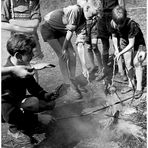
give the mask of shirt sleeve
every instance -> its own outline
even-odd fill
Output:
[[[76,29],[78,21],[78,19],[80,16],[78,15],[80,15],[79,11],[79,7],[75,6],[71,7],[71,9],[67,15],[68,19],[67,29],[73,31]]]
[[[1,21],[4,22],[9,22],[9,21],[11,18],[11,11],[10,13],[11,9],[11,5],[10,0],[4,0],[2,4],[1,15]]]
[[[110,30],[113,37],[117,37],[118,35],[117,36],[118,33],[117,32],[115,23],[112,21],[111,20],[110,26],[111,26]]]
[[[132,21],[131,20],[130,26],[128,38],[133,38],[138,34],[139,30],[138,24],[136,22]]]
[[[36,81],[34,78],[35,77],[30,77],[28,78],[27,79],[27,88],[30,94],[32,94],[34,96],[38,97],[38,98],[43,100],[44,98],[44,94],[47,93]]]
[[[39,0],[32,1],[33,3],[33,4],[31,8],[31,19],[39,19],[41,22],[41,16],[40,9],[40,5]]]

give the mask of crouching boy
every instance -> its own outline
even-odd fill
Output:
[[[36,81],[33,76],[29,76],[25,78],[16,77],[15,75],[11,74],[8,75],[3,75],[2,78],[2,116],[6,123],[10,124],[9,125],[8,135],[9,135],[16,139],[17,141],[22,140],[25,142],[26,137],[31,137],[34,133],[34,131],[37,126],[39,122],[45,115],[43,115],[37,112],[43,111],[45,109],[53,109],[55,105],[55,103],[52,94],[54,93],[49,93],[44,90]],[[30,36],[29,35],[21,34],[15,34],[8,40],[7,45],[7,49],[10,55],[7,60],[6,66],[29,65],[31,60],[33,56],[33,50],[36,46],[35,40]],[[49,114],[44,121],[45,124],[48,124],[52,119],[52,118]],[[26,96],[26,91],[27,91],[33,96],[28,98]]]
[[[146,48],[145,41],[143,35],[143,34],[138,23],[137,23],[133,20],[127,17],[127,13],[125,9],[123,7],[117,6],[113,9],[112,14],[112,19],[111,23],[112,29],[112,36],[113,44],[115,48],[115,53],[117,60],[121,57],[119,56],[123,56],[125,62],[125,66],[128,78],[129,83],[128,87],[123,88],[123,90],[121,90],[121,93],[126,93],[130,91],[135,90],[135,98],[139,98],[142,94],[142,76],[143,72],[142,67],[142,62],[145,60],[146,56]],[[137,84],[135,86],[134,75],[134,70],[135,68],[135,72]],[[118,47],[118,39],[120,39],[120,47]]]

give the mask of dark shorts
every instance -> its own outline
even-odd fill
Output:
[[[107,38],[108,39],[111,35],[111,27],[110,23],[112,18],[111,13],[106,13],[102,16],[103,17],[99,19],[98,22],[98,38]]]
[[[66,35],[66,33],[60,32],[60,31],[55,29],[50,26],[50,24],[45,21],[41,26],[40,29],[41,34],[44,41],[45,42],[47,42],[47,40],[55,39],[59,39],[59,38],[67,36]]]

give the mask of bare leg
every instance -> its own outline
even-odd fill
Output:
[[[125,73],[123,67],[122,57],[120,57],[117,63],[118,65],[118,71],[121,75],[125,75]]]
[[[72,94],[75,98],[81,98],[81,93],[79,89],[78,88],[78,84],[77,84],[75,79],[76,65],[76,54],[72,45],[71,42],[69,42],[68,53],[69,56],[66,65],[67,63],[67,68],[68,74],[69,78],[68,76],[70,82],[71,88],[70,90]],[[62,48],[63,44],[63,43],[65,39],[64,37],[59,39],[59,42]]]
[[[59,41],[60,40],[54,39],[50,40],[47,41],[52,48],[55,52],[57,56],[58,56],[60,69],[65,82],[68,83],[69,83],[70,77],[69,78],[69,73],[67,65],[67,61],[66,63],[62,58],[62,47]]]
[[[138,60],[137,54],[138,55],[137,53],[134,59],[135,72],[136,76],[137,84],[137,90],[140,90],[141,92],[142,88],[142,78],[143,74],[142,65]]]
[[[132,51],[129,51],[123,54],[125,62],[127,75],[128,76],[129,86],[129,87],[133,87],[133,84],[135,87],[134,76],[134,72],[132,64]]]
[[[71,79],[75,79],[76,65],[76,54],[72,45],[70,41],[68,49],[69,57],[67,64],[69,73],[69,78]],[[64,38],[60,38],[59,41],[62,47],[65,38],[63,37]]]
[[[103,68],[103,65],[100,51],[99,51],[97,43],[98,43],[98,39],[92,39],[92,48],[95,54],[97,61],[99,71],[100,70]]]
[[[94,55],[92,48],[91,44],[90,46],[89,44],[88,50],[88,54],[90,61],[91,67],[91,71],[95,68]]]
[[[35,32],[34,35],[35,40],[36,44],[36,49],[34,55],[35,53],[35,57],[37,57],[41,59],[44,57],[43,52],[42,54],[41,47],[39,42],[39,38],[37,32]]]
[[[103,47],[103,51],[102,55],[103,53],[102,58],[104,67],[106,70],[108,62],[109,58],[109,39],[103,38],[101,38],[102,43]]]

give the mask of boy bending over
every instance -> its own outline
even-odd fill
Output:
[[[76,70],[76,53],[71,43],[71,39],[73,35],[74,31],[75,32],[77,36],[77,40],[76,40],[78,52],[79,55],[82,68],[83,74],[87,77],[89,73],[88,72],[85,61],[84,53],[85,33],[85,27],[86,19],[94,16],[98,14],[99,9],[95,4],[95,0],[90,0],[90,2],[86,2],[84,6],[77,5],[73,5],[66,7],[62,9],[55,10],[47,14],[44,18],[44,24],[41,25],[41,34],[45,43],[46,41],[52,48],[55,52],[57,56],[58,56],[60,69],[65,82],[66,83],[70,84],[70,87],[71,97],[79,99],[83,96],[82,95],[80,91],[76,82],[75,74]]]

